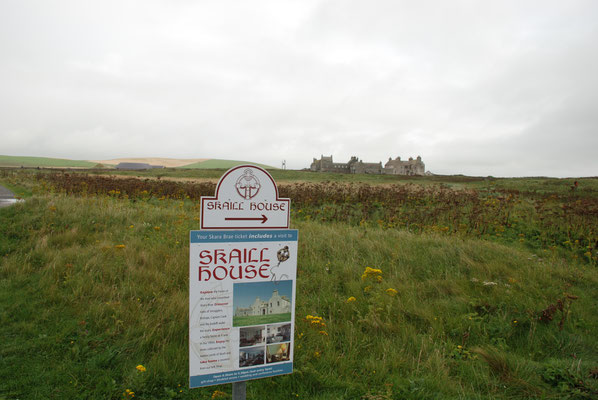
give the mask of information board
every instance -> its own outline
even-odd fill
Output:
[[[189,325],[190,388],[243,381],[291,373],[293,369],[293,335],[294,329],[298,235],[297,230],[278,229],[274,230],[203,230],[190,232],[190,270]]]

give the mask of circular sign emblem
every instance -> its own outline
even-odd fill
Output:
[[[256,196],[259,191],[261,186],[259,180],[254,175],[252,169],[249,168],[244,170],[244,174],[240,176],[237,180],[235,185],[237,192],[240,196],[246,200],[248,200]]]

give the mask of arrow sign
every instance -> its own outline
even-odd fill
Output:
[[[226,217],[225,220],[234,221],[257,221],[261,220],[262,222],[261,221],[262,224],[266,222],[268,219],[263,213],[261,217],[254,218],[248,217]]]
[[[217,185],[214,196],[202,196],[201,201],[200,230],[212,229],[216,230],[239,229],[288,229],[290,220],[290,198],[280,198],[277,186],[272,177],[267,171],[259,167],[251,165],[242,165],[230,169],[222,176]]]

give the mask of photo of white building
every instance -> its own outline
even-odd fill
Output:
[[[281,323],[291,321],[292,317],[293,306],[292,302],[293,284],[293,280],[282,280],[280,281],[250,282],[237,283],[233,285],[233,326],[254,326]]]
[[[255,300],[251,306],[246,308],[237,307],[235,311],[235,316],[251,316],[286,313],[291,312],[291,301],[286,295],[280,295],[277,289],[274,289],[270,298],[271,299],[265,301],[260,299],[260,297],[256,297]]]

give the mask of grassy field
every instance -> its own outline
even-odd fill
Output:
[[[264,315],[254,316],[233,316],[233,326],[246,326],[266,324],[271,324],[281,322],[286,322],[291,320],[291,313],[285,313],[281,314]]]
[[[0,167],[51,167],[74,168],[92,168],[97,164],[91,162],[78,160],[74,160],[40,157],[32,157],[10,156],[0,155]]]
[[[238,165],[246,164],[250,164],[257,165],[261,167],[271,169],[275,169],[275,168],[261,164],[256,164],[251,162],[243,161],[228,160],[218,159],[211,159],[204,161],[187,165],[186,165],[179,168],[186,169],[228,169]]]
[[[598,299],[596,179],[573,180],[525,179],[510,180],[455,177],[404,179],[395,188],[370,176],[353,176],[354,182],[321,182],[309,173],[283,171],[289,178],[284,189],[293,201],[292,227],[300,231],[296,303],[295,373],[248,382],[248,398],[361,399],[589,399],[598,397]],[[128,399],[132,390],[139,399],[201,399],[230,398],[230,385],[188,390],[188,231],[199,227],[197,197],[214,186],[168,182],[102,178],[78,174],[56,175],[0,170],[0,180],[28,200],[0,211],[0,399]]]
[[[337,183],[355,184],[364,183],[373,185],[410,184],[421,186],[444,186],[455,189],[493,190],[514,190],[539,194],[562,194],[570,192],[576,181],[579,183],[575,193],[587,193],[592,196],[598,195],[598,178],[549,178],[545,177],[527,178],[506,178],[484,177],[449,176],[436,175],[430,176],[409,176],[387,175],[323,173],[307,171],[272,169],[266,167],[277,183],[295,183],[299,182],[318,183],[332,182]],[[197,169],[171,168],[142,171],[120,171],[110,170],[109,174],[116,175],[137,176],[147,178],[154,177],[180,179],[211,180],[218,180],[223,173],[229,167],[218,167],[210,169]],[[85,171],[80,173],[106,174],[106,171],[97,170],[95,171]]]
[[[0,167],[51,168],[75,168],[92,169],[97,168],[99,163],[81,160],[76,160],[42,157],[18,156],[12,156],[0,155]],[[254,164],[269,169],[276,170],[276,168],[271,166],[244,161],[217,159],[209,159],[207,160],[187,165],[177,168],[172,168],[164,169],[170,171],[165,173],[160,169],[151,171],[140,171],[144,174],[152,176],[177,175],[185,175],[184,170],[195,169],[208,170],[228,169],[238,165],[247,164]],[[138,174],[138,171],[117,171],[111,170],[115,165],[107,165],[102,168],[98,168],[98,172],[106,172],[104,167],[108,166],[111,173],[134,174]]]

